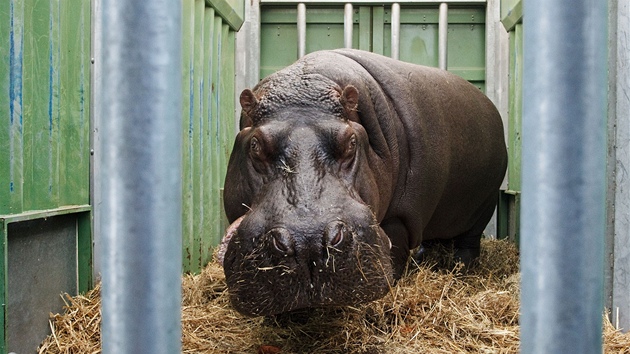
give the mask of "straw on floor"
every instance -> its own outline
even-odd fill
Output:
[[[183,276],[182,323],[182,353],[419,353],[516,353],[519,349],[519,289],[518,252],[511,242],[484,240],[482,244],[482,254],[478,267],[468,272],[462,272],[456,267],[448,272],[432,266],[446,261],[436,258],[419,266],[414,265],[405,277],[381,300],[360,306],[305,310],[273,317],[246,318],[240,315],[230,307],[222,269],[215,262],[211,263],[198,275]],[[52,333],[40,346],[39,353],[100,353],[100,285],[84,296],[66,297],[67,305],[65,313],[52,316],[50,322]],[[604,331],[605,353],[630,353],[630,334],[619,333],[604,315]]]

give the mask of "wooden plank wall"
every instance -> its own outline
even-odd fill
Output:
[[[0,2],[0,118],[0,205],[0,215],[16,214],[28,211],[51,209],[66,205],[76,205],[89,204],[90,129],[89,99],[90,95],[90,2],[78,2],[22,0],[10,0]]]
[[[221,190],[223,186],[227,162],[235,134],[234,124],[235,110],[234,98],[235,80],[235,32],[214,7],[202,0],[183,0],[183,64],[182,69],[183,81],[182,94],[184,98],[182,116],[184,136],[183,163],[183,265],[185,271],[197,272],[210,260],[213,247],[218,244],[227,225],[223,215]]]

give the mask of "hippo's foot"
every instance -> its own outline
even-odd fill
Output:
[[[453,251],[454,261],[462,263],[464,266],[464,270],[469,270],[475,267],[478,263],[480,255],[480,250],[481,234],[471,235],[464,234],[453,239]]]
[[[415,252],[412,256],[412,262],[419,264],[426,264],[433,268],[442,269],[456,269],[466,271],[472,268],[477,264],[480,253],[480,237],[475,244],[475,239],[470,237],[466,238],[447,239],[446,240],[438,239],[424,241],[420,247]]]

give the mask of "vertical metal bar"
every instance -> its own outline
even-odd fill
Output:
[[[609,1],[609,36],[610,40],[609,63],[609,116],[610,138],[611,152],[614,156],[609,156],[612,171],[609,175],[609,184],[611,191],[609,199],[611,213],[609,218],[610,226],[606,255],[610,254],[607,270],[607,295],[610,296],[607,306],[611,309],[611,320],[614,325],[627,333],[630,329],[630,270],[630,220],[628,216],[630,212],[630,181],[627,177],[627,167],[630,163],[630,121],[627,116],[630,111],[630,99],[628,95],[630,91],[630,73],[627,66],[630,61],[630,42],[627,37],[630,30],[630,4],[626,1]]]
[[[353,5],[350,3],[346,3],[344,9],[344,48],[352,48],[353,30]]]
[[[108,74],[102,77],[102,125],[101,137],[102,197],[101,230],[103,254],[102,261],[102,353],[179,353],[181,349],[180,305],[181,297],[181,238],[182,234],[181,211],[181,95],[173,94],[173,88],[181,88],[181,2],[168,0],[142,1],[102,0],[102,36],[103,72]]]
[[[306,44],[306,5],[303,3],[299,3],[297,7],[297,22],[298,44],[298,59],[304,56],[306,52],[305,48]]]
[[[393,3],[391,10],[391,58],[395,59],[399,59],[400,39],[400,3]]]
[[[440,69],[447,70],[448,38],[448,3],[441,3],[439,7],[438,32],[438,66]]]
[[[602,353],[603,278],[605,229],[606,118],[607,14],[605,1],[575,0],[527,0],[523,6],[528,25],[524,27],[523,150],[521,242],[522,290],[521,349],[523,353]]]
[[[93,258],[93,267],[92,271],[93,279],[99,278],[101,273],[101,254],[100,219],[101,209],[96,207],[101,205],[101,184],[99,181],[101,175],[100,158],[101,153],[100,148],[101,112],[101,95],[100,91],[102,74],[101,73],[102,61],[101,46],[102,33],[101,0],[91,0],[91,25],[92,29],[91,40],[91,51],[92,61],[90,77],[90,87],[91,91],[90,100],[90,146],[91,150],[90,173],[90,204],[95,206],[92,212],[93,218],[92,226]]]

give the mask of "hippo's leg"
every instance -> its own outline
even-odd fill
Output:
[[[493,194],[490,198],[487,199],[478,213],[479,217],[477,222],[469,231],[458,236],[453,239],[454,243],[454,260],[463,263],[467,269],[472,266],[477,262],[480,255],[480,242],[482,234],[493,214],[496,206],[497,199],[497,195]]]
[[[453,251],[454,261],[463,263],[465,268],[469,268],[473,266],[477,261],[480,255],[480,245],[481,233],[471,233],[458,236],[453,240]]]
[[[399,279],[403,274],[407,265],[410,249],[408,238],[409,234],[407,229],[399,219],[387,219],[382,222],[381,226],[390,239],[392,244],[391,253],[393,264],[394,278]]]

